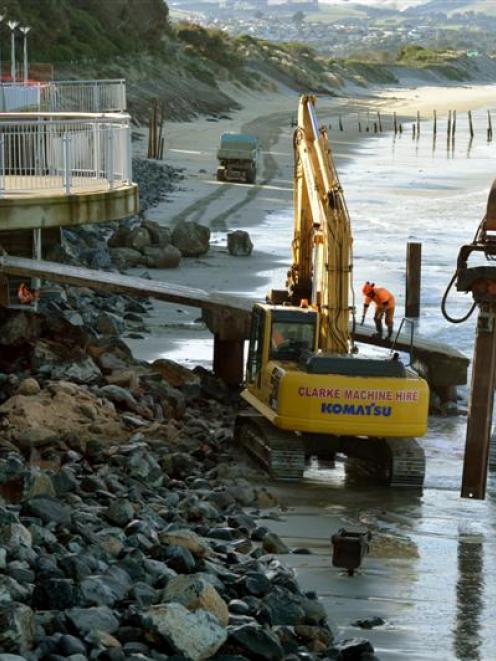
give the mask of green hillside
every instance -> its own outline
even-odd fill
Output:
[[[466,57],[453,51],[430,51],[419,47],[405,48],[386,62],[369,54],[361,58],[341,59],[320,56],[312,48],[296,43],[276,43],[247,36],[232,37],[218,29],[205,28],[190,22],[170,23],[168,7],[162,0],[3,0],[7,19],[15,19],[32,27],[29,39],[31,62],[48,62],[53,64],[56,78],[100,78],[123,77],[127,79],[130,110],[138,122],[146,119],[152,101],[159,99],[168,118],[185,120],[199,113],[221,113],[237,107],[235,87],[268,90],[283,84],[299,92],[336,93],[347,80],[363,86],[370,84],[394,84],[404,68],[428,72],[441,79],[468,80],[478,75],[479,62],[468,62]],[[7,27],[3,23],[3,44]]]
[[[29,40],[32,59],[40,61],[63,62],[88,59],[102,59],[125,53],[134,53],[143,51],[160,52],[168,30],[168,6],[161,0],[3,0],[3,5],[7,19],[12,18],[33,27]]]

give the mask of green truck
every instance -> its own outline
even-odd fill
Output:
[[[241,181],[249,183],[254,183],[256,179],[258,152],[257,140],[255,136],[245,134],[225,133],[221,136],[219,149],[217,151],[217,159],[219,163],[217,170],[217,181]]]

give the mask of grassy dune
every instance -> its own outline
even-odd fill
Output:
[[[222,91],[223,83],[228,82],[240,87],[264,90],[273,89],[279,82],[301,92],[336,93],[347,81],[364,86],[396,83],[404,70],[429,73],[441,80],[454,81],[470,80],[478,75],[478,63],[457,52],[407,47],[385,61],[371,54],[349,60],[321,56],[311,48],[299,43],[276,43],[247,36],[232,37],[218,29],[207,29],[189,22],[170,23],[167,4],[159,0],[4,0],[7,16],[32,26],[29,43],[31,61],[52,62],[55,68],[55,76],[64,78],[123,77],[127,78],[131,112],[143,120],[153,100],[157,98],[163,103],[167,117],[174,119],[186,119],[200,113],[221,113],[237,107],[237,102]]]

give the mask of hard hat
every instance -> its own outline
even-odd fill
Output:
[[[368,296],[372,293],[374,289],[375,283],[371,283],[368,281],[363,285],[362,289],[362,293],[366,296]]]

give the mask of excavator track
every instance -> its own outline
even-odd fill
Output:
[[[295,433],[277,429],[262,416],[256,413],[242,413],[236,417],[234,439],[255,458],[271,475],[274,479],[288,481],[302,481],[305,467],[305,454],[303,442]]]
[[[371,479],[375,474],[383,482],[392,487],[415,488],[421,488],[424,482],[426,462],[423,447],[413,438],[362,439],[356,438],[346,438],[343,443],[342,451],[350,458],[347,473],[359,472],[362,476],[366,475]]]

